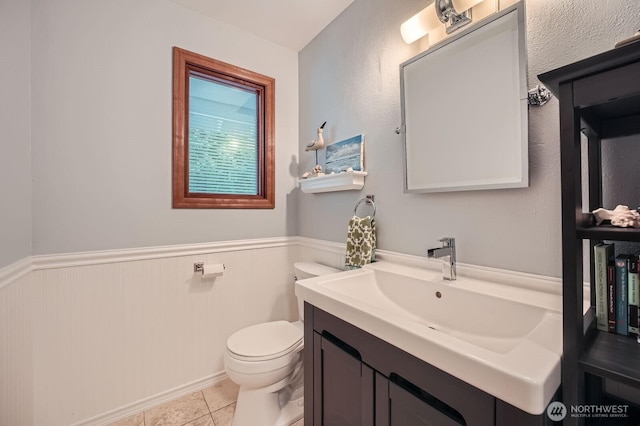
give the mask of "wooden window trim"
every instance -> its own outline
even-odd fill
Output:
[[[274,136],[275,108],[275,79],[195,53],[174,46],[173,51],[173,208],[194,208],[273,209],[275,205],[275,140]],[[262,98],[258,106],[259,133],[258,140],[258,195],[189,193],[189,162],[188,147],[189,113],[188,103],[190,70],[213,79],[222,77],[225,82],[236,82],[241,86],[249,86],[261,92]]]

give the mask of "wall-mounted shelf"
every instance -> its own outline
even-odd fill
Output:
[[[302,179],[298,179],[298,183],[299,183],[303,192],[308,193],[318,193],[339,191],[352,190],[360,190],[364,185],[364,179],[368,172],[360,171],[350,171],[341,173],[333,174],[310,178]]]

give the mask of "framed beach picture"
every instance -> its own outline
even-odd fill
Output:
[[[327,146],[326,151],[325,173],[339,173],[351,168],[355,171],[363,171],[364,166],[363,162],[364,138],[362,134],[350,138]]]

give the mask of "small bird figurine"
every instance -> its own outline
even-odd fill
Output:
[[[324,126],[326,125],[326,121],[317,129],[318,139],[314,140],[310,143],[306,145],[306,147],[305,151],[312,151],[312,150],[316,151],[324,147],[323,130]]]

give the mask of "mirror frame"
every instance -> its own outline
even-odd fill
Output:
[[[527,82],[527,66],[525,6],[522,0],[515,4],[497,13],[478,22],[410,59],[400,65],[401,114],[402,124],[399,130],[402,136],[403,150],[403,181],[405,193],[425,193],[514,188],[521,188],[528,187],[528,121]],[[518,46],[518,62],[515,66],[518,70],[518,90],[520,110],[517,112],[520,118],[519,139],[520,149],[520,174],[516,177],[509,177],[502,179],[485,179],[479,178],[477,182],[470,181],[460,182],[455,182],[451,185],[437,186],[438,184],[409,187],[408,143],[410,143],[407,136],[407,116],[405,92],[405,68],[410,65],[429,57],[433,53],[440,50],[513,12],[517,13],[518,38],[517,42]],[[445,161],[449,164],[455,165],[455,159],[444,158],[440,161]],[[446,81],[442,84],[451,84]]]

